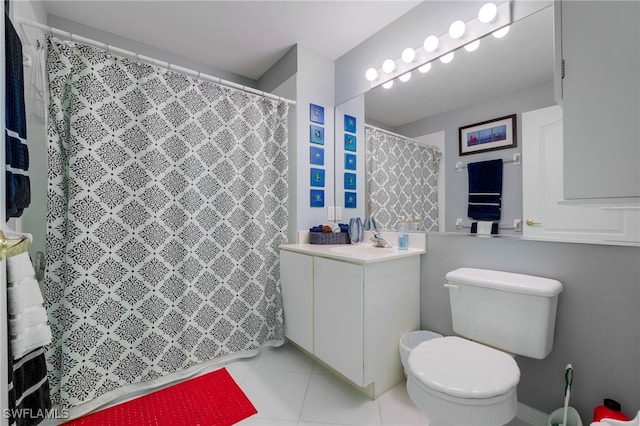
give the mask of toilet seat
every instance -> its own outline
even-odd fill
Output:
[[[455,336],[449,336],[423,342],[411,351],[408,361],[409,369],[412,378],[422,387],[454,398],[471,399],[489,399],[510,393],[517,386],[520,376],[520,371],[514,359],[504,352]]]

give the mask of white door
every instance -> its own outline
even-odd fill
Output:
[[[614,244],[637,241],[639,233],[638,209],[623,200],[565,200],[563,196],[563,112],[560,105],[522,113],[523,159],[523,214],[525,222],[523,232],[525,236],[568,241],[594,241]],[[578,157],[573,161],[581,161]]]
[[[280,278],[283,303],[285,336],[309,352],[313,354],[313,257],[306,255],[280,250]]]
[[[315,276],[314,285],[314,352],[317,357],[356,384],[363,386],[364,366],[363,293],[363,266],[316,257],[314,272]]]

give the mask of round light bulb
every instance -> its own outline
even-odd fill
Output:
[[[439,38],[434,35],[430,35],[425,39],[423,47],[428,52],[433,52],[437,50],[439,45]]]
[[[478,48],[480,44],[480,40],[479,39],[465,45],[464,48],[465,50],[469,52],[473,52],[478,49]]]
[[[449,63],[453,60],[454,56],[454,52],[450,52],[450,53],[440,57],[440,61],[445,64]]]
[[[507,35],[510,29],[510,26],[506,26],[492,33],[494,37],[499,39],[502,38]]]
[[[392,73],[395,70],[396,66],[395,62],[391,59],[388,59],[383,62],[382,67],[383,71],[388,74],[388,73]]]
[[[428,63],[418,68],[418,70],[422,73],[428,73],[426,72],[430,71],[432,64],[430,63]]]
[[[406,82],[410,80],[411,76],[411,72],[406,72],[408,73],[402,74],[399,78],[399,80],[402,82]]]
[[[384,87],[382,88],[388,89],[392,87],[393,85],[393,80],[391,80],[387,82],[382,85]]]
[[[405,63],[409,63],[413,62],[416,56],[415,50],[411,48],[408,48],[404,49],[401,56],[402,59]]]
[[[487,3],[483,5],[479,11],[478,16],[479,21],[483,23],[490,23],[494,21],[497,15],[497,6],[493,3]]]
[[[369,68],[366,72],[365,75],[366,79],[371,82],[376,80],[378,76],[378,74],[377,70],[373,68]]]
[[[449,28],[449,33],[450,37],[454,39],[458,39],[464,36],[466,29],[466,27],[463,21],[459,20],[453,22]]]

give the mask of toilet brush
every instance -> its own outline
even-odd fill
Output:
[[[567,364],[565,371],[565,394],[563,414],[563,419],[562,426],[567,426],[567,418],[569,402],[571,386],[573,377],[573,370],[571,364]]]

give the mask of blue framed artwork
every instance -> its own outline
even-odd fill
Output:
[[[316,165],[324,165],[324,149],[320,147],[316,147],[312,146],[310,148],[310,163]]]
[[[354,192],[345,192],[345,208],[356,208],[357,206],[357,194]]]
[[[311,189],[310,192],[310,206],[313,207],[324,207],[324,190]]]
[[[324,128],[320,126],[310,125],[310,142],[313,143],[317,144],[324,145]]]
[[[311,168],[310,173],[310,185],[316,187],[324,187],[325,185],[325,169]]]
[[[344,149],[348,151],[356,151],[357,145],[356,136],[354,135],[349,134],[345,134],[344,139]]]
[[[355,190],[356,188],[356,176],[358,176],[354,173],[344,173],[344,189],[348,189]]]
[[[324,107],[318,105],[312,104],[310,104],[310,121],[315,123],[324,124]]]
[[[344,115],[344,130],[347,132],[356,133],[356,118],[348,115]]]
[[[350,170],[356,170],[357,166],[357,158],[356,154],[345,153],[345,159],[344,168]]]

